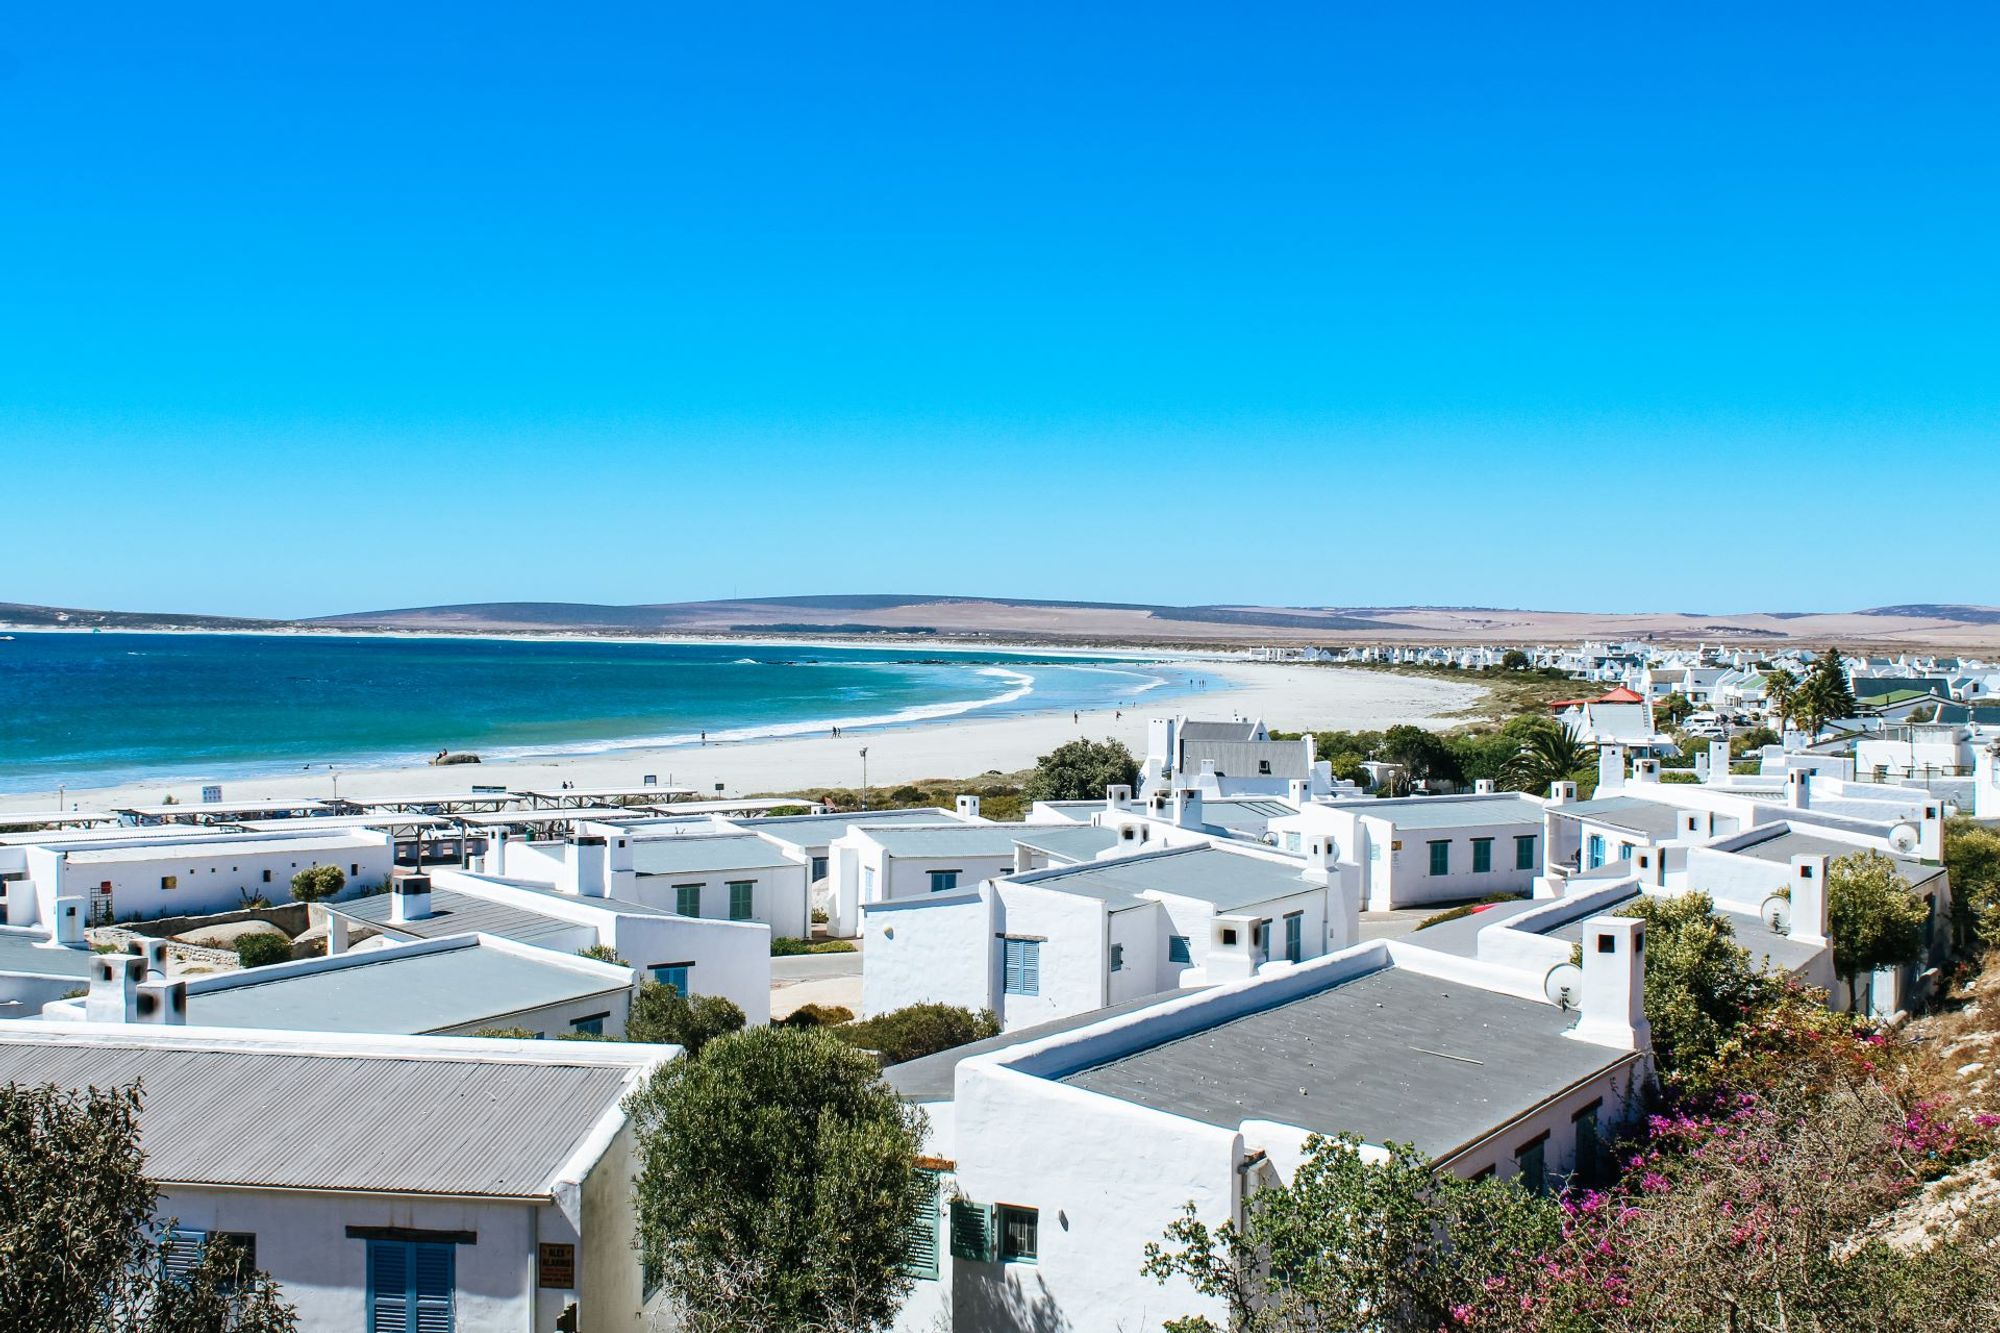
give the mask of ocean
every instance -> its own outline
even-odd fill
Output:
[[[1188,678],[1171,665],[1111,658],[1047,658],[1025,653],[932,650],[918,644],[872,649],[736,643],[555,642],[449,637],[16,632],[0,639],[0,793],[106,786],[150,778],[239,777],[299,771],[303,765],[364,766],[418,763],[444,749],[497,758],[685,745],[824,732],[836,725],[856,732],[945,717],[1117,707],[1178,692]]]

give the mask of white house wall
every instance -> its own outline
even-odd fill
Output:
[[[1008,995],[998,986],[1000,1004],[996,1011],[1004,1029],[1014,1029],[1102,1007],[1107,1003],[1107,945],[1104,906],[1093,898],[996,879],[999,908],[994,928],[1003,936],[1041,939],[1038,996]],[[997,968],[1002,945],[996,939],[991,946]]]
[[[262,850],[258,840],[191,840],[170,859],[161,857],[159,840],[131,843],[132,860],[71,861],[76,852],[106,853],[122,849],[94,845],[26,848],[23,861],[34,886],[36,921],[9,921],[17,926],[53,922],[55,899],[63,895],[85,898],[93,911],[98,910],[104,884],[110,884],[110,916],[116,921],[239,910],[246,901],[260,896],[272,903],[290,902],[292,874],[315,865],[338,865],[349,886],[342,896],[388,881],[393,865],[393,850],[385,834],[378,842],[328,838],[328,847],[315,851],[299,847],[294,837],[285,851]],[[163,888],[164,878],[173,877],[174,888]]]
[[[995,970],[999,947],[995,937],[994,913],[985,890],[975,890],[900,902],[867,905],[861,911],[863,947],[862,1006],[864,1016],[872,1016],[917,1003],[944,1003],[976,1011],[990,1009],[997,1011]]]

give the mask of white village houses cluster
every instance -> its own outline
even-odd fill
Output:
[[[903,1330],[1144,1327],[1216,1307],[1184,1286],[1142,1276],[1143,1249],[1189,1204],[1210,1224],[1239,1217],[1257,1188],[1289,1179],[1311,1134],[1412,1142],[1444,1172],[1519,1178],[1532,1189],[1600,1171],[1606,1146],[1639,1109],[1649,1074],[1645,923],[1624,911],[1641,898],[1705,893],[1758,963],[1827,988],[1831,1004],[1889,1016],[1918,1004],[1950,949],[1943,823],[1952,811],[2000,819],[1994,731],[1981,702],[2000,673],[1941,670],[1927,721],[1886,725],[1880,709],[1764,748],[1741,773],[1719,735],[1689,781],[1663,781],[1653,705],[1676,692],[1734,726],[1764,717],[1748,663],[1588,646],[1533,654],[1613,693],[1564,703],[1562,719],[1598,756],[1594,793],[1468,790],[1384,799],[1333,775],[1312,738],[1277,740],[1256,720],[1156,719],[1136,787],[1034,806],[1023,823],[994,823],[970,796],[948,809],[831,812],[794,801],[706,802],[660,787],[24,813],[0,842],[0,1080],[146,1086],[143,1141],[167,1208],[191,1240],[224,1233],[250,1246],[312,1329],[642,1328],[658,1313],[632,1241],[633,1143],[621,1103],[676,1047],[466,1037],[484,1029],[620,1037],[637,988],[650,981],[734,1001],[754,1025],[772,1017],[772,939],[824,934],[858,941],[863,1015],[934,1001],[995,1014],[999,1036],[885,1069],[890,1086],[927,1113],[932,1204],[905,1240],[915,1287],[897,1322]],[[1858,849],[1885,853],[1931,910],[1926,957],[1844,982],[1835,975],[1827,919],[1829,865]],[[294,873],[338,865],[346,888],[302,911],[324,949],[242,970],[165,940],[187,918],[286,903]],[[1503,898],[1411,934],[1398,912]]]

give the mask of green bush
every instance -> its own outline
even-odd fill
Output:
[[[831,939],[819,941],[811,941],[790,937],[773,937],[771,944],[771,955],[775,957],[821,954],[851,953],[857,951],[853,941],[842,939]]]
[[[783,1018],[776,1021],[781,1025],[792,1027],[834,1026],[852,1022],[855,1016],[852,1010],[844,1006],[807,1003]]]
[[[991,1010],[975,1012],[948,1005],[934,1003],[913,1005],[832,1029],[836,1034],[857,1047],[879,1053],[887,1064],[901,1063],[999,1034],[999,1025]]]
[[[625,1027],[626,1040],[633,1042],[674,1044],[682,1046],[688,1059],[698,1058],[703,1047],[715,1038],[743,1030],[747,1020],[741,1008],[721,996],[683,997],[676,988],[647,980],[633,1000]]]
[[[281,936],[262,934],[244,936],[236,942],[235,950],[240,964],[246,968],[259,967],[292,960],[291,942]]]
[[[338,895],[346,885],[346,874],[336,865],[313,865],[296,873],[291,880],[292,897],[295,901],[311,903],[332,898]]]

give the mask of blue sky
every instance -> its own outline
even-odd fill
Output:
[[[0,600],[282,615],[494,598],[633,602],[830,591],[939,591],[1151,601],[1375,605],[1417,602],[1617,610],[1837,609],[1907,600],[2000,600],[2000,527],[1989,518],[2000,410],[1997,10],[1989,5],[1636,6],[410,5],[102,5],[82,1],[15,12],[0,52]],[[1772,558],[1778,519],[1813,557]]]

